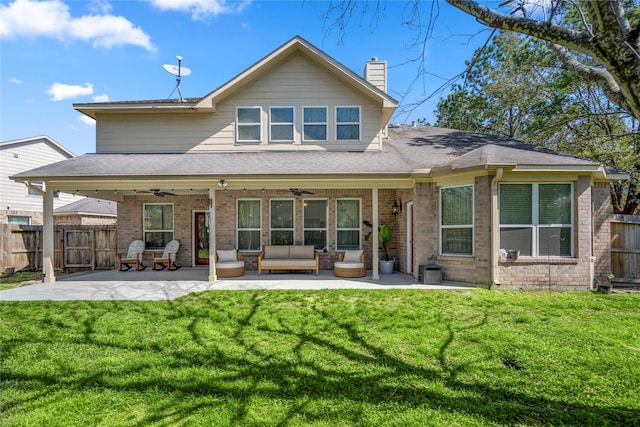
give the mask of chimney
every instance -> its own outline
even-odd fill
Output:
[[[364,74],[364,78],[370,83],[382,91],[386,93],[387,91],[387,61],[379,61],[377,57],[373,57],[371,60],[366,62],[365,67]]]

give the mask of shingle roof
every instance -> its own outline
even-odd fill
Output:
[[[85,197],[77,201],[55,209],[53,214],[63,214],[80,213],[100,215],[113,216],[117,216],[117,202],[89,197]]]
[[[461,169],[487,165],[492,166],[507,165],[576,166],[598,166],[597,163],[534,147],[521,142],[500,137],[439,128],[399,126],[389,128],[388,137],[384,142],[382,151],[351,152],[319,151],[274,151],[142,154],[86,154],[78,157],[17,174],[16,178],[45,177],[96,177],[181,176],[212,175],[239,176],[262,175],[337,175],[382,174],[407,175],[413,171],[440,168]]]

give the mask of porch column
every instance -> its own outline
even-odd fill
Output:
[[[43,263],[44,283],[55,283],[54,262],[54,230],[53,207],[53,200],[54,190],[53,190],[47,186],[43,198]]]
[[[379,209],[378,194],[378,188],[373,188],[372,191],[372,270],[372,280],[379,280],[379,222],[378,213]]]
[[[209,218],[209,250],[210,254],[209,263],[209,275],[208,279],[211,283],[217,281],[217,277],[215,265],[216,257],[216,248],[215,244],[216,240],[215,238],[216,234],[216,217],[215,213],[216,199],[215,197],[216,191],[213,187],[209,187],[209,210],[208,214]]]

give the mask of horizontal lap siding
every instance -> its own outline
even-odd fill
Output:
[[[42,195],[29,195],[26,185],[9,180],[9,176],[25,171],[62,161],[70,158],[42,140],[34,140],[33,142],[4,146],[0,152],[0,160],[2,171],[0,179],[0,203],[4,209],[15,211],[23,211],[42,212],[43,206]],[[69,194],[61,193],[59,197],[53,199],[54,209],[65,205],[78,199]]]
[[[166,152],[252,150],[259,144],[246,143],[235,145],[235,132],[234,125],[237,106],[261,106],[263,110],[262,124],[263,140],[260,149],[272,147],[279,150],[284,148],[303,149],[325,146],[340,150],[377,149],[380,143],[380,107],[361,95],[329,73],[301,55],[297,55],[257,79],[228,99],[222,100],[216,107],[216,113],[187,113],[125,114],[101,114],[97,122],[97,151],[102,153],[113,152]],[[268,143],[269,106],[295,106],[296,143]],[[318,144],[301,141],[302,106],[328,106],[329,141]],[[361,106],[361,141],[335,142],[335,106]]]

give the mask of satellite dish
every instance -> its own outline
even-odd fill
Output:
[[[190,75],[191,74],[191,70],[190,69],[185,67],[181,67],[171,64],[164,64],[163,67],[166,71],[173,75],[180,77],[185,77]]]
[[[169,99],[176,89],[177,89],[179,96],[178,102],[182,102],[184,101],[180,87],[181,77],[185,76],[189,76],[191,73],[191,69],[181,66],[182,56],[175,56],[178,61],[178,65],[168,64],[163,64],[163,69],[172,75],[176,76],[176,86],[169,96]]]

